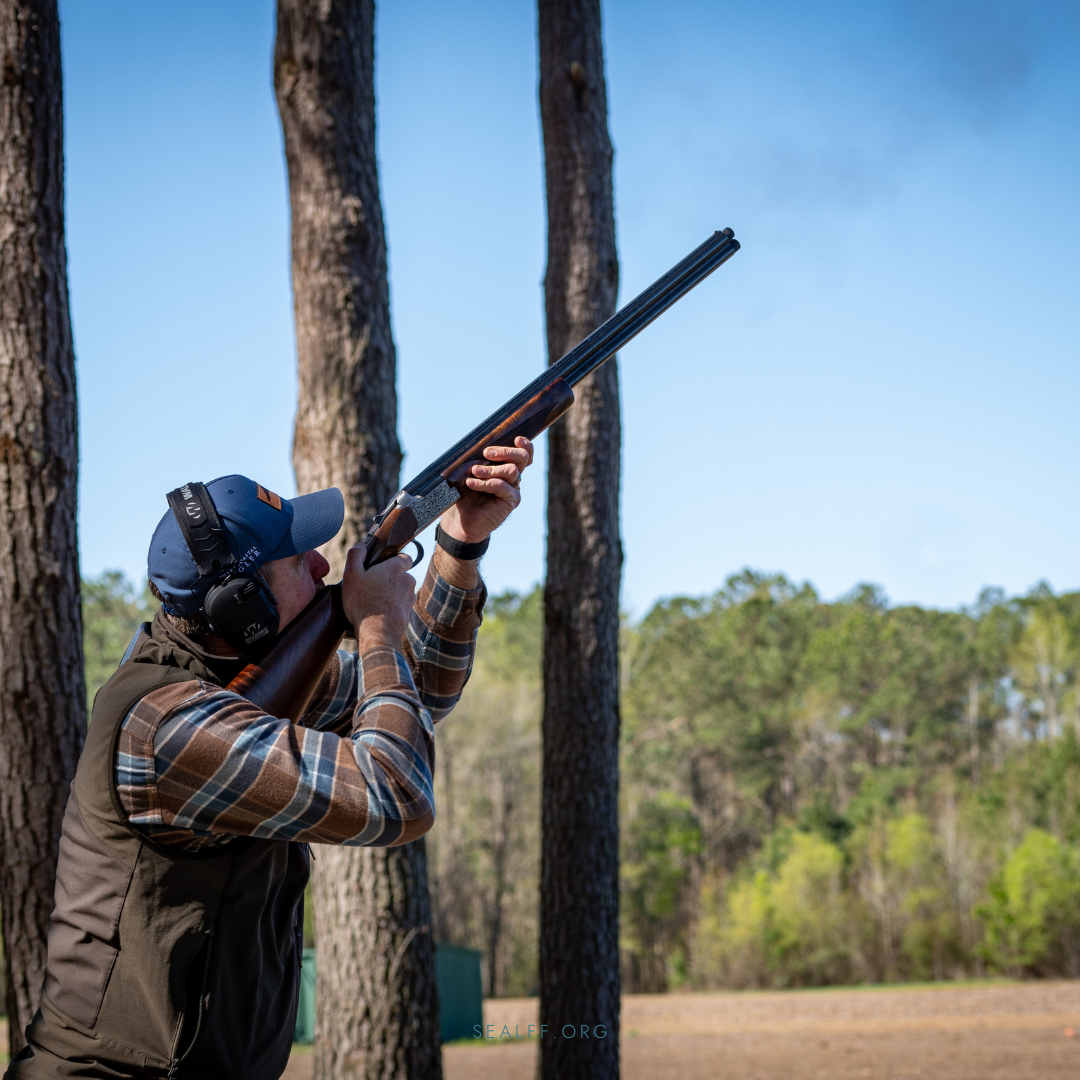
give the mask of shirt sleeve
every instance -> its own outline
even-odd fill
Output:
[[[339,649],[328,665],[301,720],[302,726],[324,731],[331,731],[339,735],[347,736],[352,732],[353,717],[358,698],[360,679],[359,654]]]
[[[238,835],[344,845],[389,846],[411,842],[429,830],[434,820],[432,781],[434,746],[432,720],[418,693],[408,661],[394,649],[380,646],[351,661],[357,684],[349,731],[344,734],[297,725],[264,713],[241,696],[200,680],[160,687],[139,701],[123,721],[116,764],[118,796],[131,822],[160,843],[198,850]],[[348,663],[339,663],[331,698],[338,694]],[[315,719],[319,722],[334,711],[330,708]]]
[[[455,707],[469,678],[475,657],[476,641],[487,593],[482,582],[475,590],[464,590],[450,585],[430,565],[418,594],[402,644],[402,651],[408,661],[419,696],[435,723],[441,720]],[[358,655],[340,649],[329,665],[302,719],[303,726],[345,735],[350,732],[358,685]]]
[[[431,561],[424,581],[418,593],[403,644],[421,700],[436,723],[444,718],[456,705],[471,673],[475,655],[476,641],[488,592],[483,582],[474,590],[464,590],[451,585],[437,573]]]

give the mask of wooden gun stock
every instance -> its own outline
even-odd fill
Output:
[[[247,665],[226,687],[251,701],[269,715],[297,722],[306,709],[330,660],[334,655],[342,639],[351,628],[342,608],[340,585],[333,585],[321,590],[308,606],[284,630],[268,653],[257,662]]]

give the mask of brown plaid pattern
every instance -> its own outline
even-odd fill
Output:
[[[117,790],[130,821],[159,843],[193,850],[224,843],[238,835],[327,843],[389,845],[409,842],[429,830],[434,818],[431,774],[434,766],[433,720],[444,717],[455,705],[470,673],[486,589],[466,591],[449,586],[429,565],[400,653],[383,646],[359,656],[340,651],[329,667],[300,725],[268,716],[245,699],[204,681],[187,682],[159,688],[139,701],[122,724],[117,755]]]

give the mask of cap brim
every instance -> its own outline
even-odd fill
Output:
[[[292,524],[284,539],[265,561],[271,561],[310,551],[326,543],[335,537],[341,528],[344,520],[344,500],[341,492],[336,488],[329,488],[288,500],[293,509]]]

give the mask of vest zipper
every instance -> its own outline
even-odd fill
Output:
[[[175,1080],[180,1064],[186,1059],[196,1044],[201,1028],[205,1010],[204,1005],[206,989],[210,967],[214,928],[212,926],[204,932],[209,940],[206,946],[207,952],[205,960],[201,986],[198,998],[198,1013],[195,1031],[187,1047],[181,1055],[176,1057],[179,1046],[179,1042],[187,1013],[187,1002],[185,1002],[185,1012],[180,1018],[172,1049],[170,1067],[167,1076],[167,1080]]]
[[[304,930],[302,920],[297,919],[294,928],[294,935],[297,951],[296,975],[294,981],[294,1005],[292,1013],[292,1024],[294,1032],[297,1018],[302,981],[303,949],[304,945]]]

